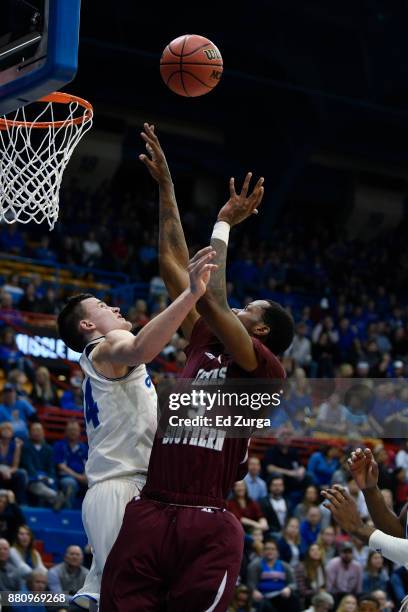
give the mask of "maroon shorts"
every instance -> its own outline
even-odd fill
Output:
[[[232,597],[242,560],[244,537],[242,526],[235,516],[227,511],[174,506],[146,499],[132,501],[127,505],[121,530],[105,564],[101,588],[100,612],[216,612],[225,612]]]

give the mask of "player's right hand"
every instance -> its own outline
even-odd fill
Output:
[[[237,194],[235,187],[235,179],[231,177],[229,186],[230,190],[230,197],[227,203],[220,209],[218,216],[218,221],[226,221],[231,227],[240,223],[249,217],[253,214],[257,214],[264,194],[264,177],[260,177],[252,191],[248,194],[252,173],[248,172],[245,178],[241,192]]]
[[[171,183],[172,181],[170,171],[163,151],[158,138],[154,130],[154,125],[149,125],[148,123],[144,123],[144,130],[141,135],[146,144],[147,155],[143,154],[139,155],[139,159],[144,163],[153,178],[160,184]]]
[[[350,457],[348,460],[348,465],[351,473],[359,488],[363,490],[377,487],[379,473],[377,464],[369,447],[363,450],[359,448],[352,452]]]
[[[216,256],[216,252],[210,245],[197,252],[191,259],[188,266],[188,270],[190,282],[190,292],[198,299],[205,293],[212,271],[217,269],[218,266],[209,262]]]

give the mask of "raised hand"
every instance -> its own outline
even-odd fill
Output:
[[[363,490],[377,487],[379,473],[377,464],[369,447],[363,450],[359,448],[352,452],[350,457],[348,460],[348,465],[351,473],[359,488]]]
[[[245,178],[241,192],[238,194],[235,189],[235,179],[231,177],[229,186],[230,190],[230,197],[227,203],[223,206],[218,215],[218,221],[225,221],[231,226],[238,224],[253,214],[257,214],[259,205],[260,205],[264,194],[264,179],[262,176],[256,184],[252,192],[248,195],[249,186],[253,174],[249,172]]]
[[[338,485],[333,485],[335,487],[322,491],[322,495],[326,500],[324,506],[330,510],[334,518],[343,530],[349,533],[354,533],[363,526],[363,522],[358,512],[357,505],[348,492],[342,487]]]
[[[198,298],[202,296],[205,293],[212,271],[217,269],[217,265],[209,263],[217,253],[210,245],[197,252],[191,259],[188,266],[188,270],[190,282],[190,290],[192,294]]]
[[[141,135],[146,144],[147,155],[143,154],[139,155],[139,159],[144,163],[153,178],[160,184],[172,181],[170,171],[163,151],[158,138],[154,130],[154,125],[149,125],[148,123],[144,123],[144,130]]]

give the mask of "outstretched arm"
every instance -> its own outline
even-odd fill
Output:
[[[355,536],[373,549],[382,553],[384,557],[394,562],[405,565],[408,561],[408,540],[402,537],[395,537],[364,523],[359,515],[356,504],[348,492],[342,487],[336,485],[331,489],[321,492],[326,499],[325,506],[330,509],[336,521],[343,530]]]
[[[164,281],[171,299],[174,300],[189,287],[189,282],[187,269],[189,262],[189,254],[181,222],[175,194],[174,187],[166,159],[153,125],[144,123],[144,131],[141,135],[146,144],[147,155],[142,153],[139,157],[159,186],[159,256],[160,274]],[[181,326],[185,337],[189,339],[193,327],[199,316],[195,308],[193,307]]]
[[[248,172],[241,193],[237,194],[235,190],[234,179],[230,179],[230,199],[220,211],[211,240],[211,245],[217,253],[214,263],[218,266],[217,270],[213,273],[205,295],[197,304],[197,310],[204,318],[211,329],[232,356],[235,362],[245,370],[252,371],[256,369],[258,365],[256,355],[250,335],[239,319],[230,308],[227,301],[226,284],[226,266],[229,231],[230,227],[239,223],[255,212],[260,204],[263,196],[263,178],[259,179],[252,193],[247,195],[252,174]]]
[[[398,537],[405,537],[405,532],[407,516],[407,507],[405,505],[398,518],[386,504],[383,496],[378,486],[378,466],[369,447],[363,450],[359,448],[354,451],[348,461],[349,468],[357,484],[362,491],[364,495],[370,515],[376,527],[387,534]]]
[[[205,291],[212,271],[217,267],[209,262],[214,258],[215,252],[207,248],[200,251],[188,266],[189,282],[189,287],[165,310],[143,327],[141,331],[134,337],[131,333],[125,330],[114,330],[105,335],[105,340],[94,349],[94,355],[93,359],[96,364],[107,361],[114,364],[132,366],[150,362],[164,347],[171,339],[197,301]]]

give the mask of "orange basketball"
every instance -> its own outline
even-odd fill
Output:
[[[201,35],[183,35],[173,40],[164,50],[160,62],[160,72],[165,83],[172,91],[181,96],[196,97],[209,93],[220,81],[223,70],[223,61],[219,50],[211,41]]]

